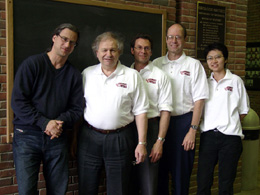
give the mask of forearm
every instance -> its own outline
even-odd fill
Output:
[[[146,113],[142,113],[144,114],[137,115],[135,116],[135,120],[138,133],[138,141],[141,142],[146,142],[147,132],[147,125],[148,127],[147,122],[148,124],[147,120],[147,116]]]
[[[205,101],[206,100],[202,99],[200,100],[199,100],[194,103],[194,107],[192,119],[191,125],[195,125],[197,126],[199,125],[202,113],[205,102]]]
[[[168,130],[170,119],[170,112],[166,111],[161,111],[160,113],[160,117],[159,130],[158,137],[165,138]]]

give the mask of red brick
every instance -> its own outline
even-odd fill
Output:
[[[2,163],[4,161],[12,161],[13,159],[13,153],[2,153],[1,155],[0,153]]]
[[[13,151],[12,150],[12,144],[0,144],[0,153],[9,152]]]
[[[0,187],[0,190],[1,194],[9,194],[18,192],[18,186],[16,185],[12,185],[8,186]]]
[[[13,162],[0,162],[0,170],[9,169],[14,167],[14,166]]]
[[[12,182],[12,178],[3,178],[5,179],[0,179],[0,187],[4,186],[8,186],[14,184]]]

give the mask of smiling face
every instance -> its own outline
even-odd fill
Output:
[[[167,33],[166,42],[169,54],[171,55],[172,54],[179,57],[182,55],[183,49],[185,42],[184,31],[181,25],[177,24],[174,24],[169,28]]]
[[[112,38],[108,38],[106,39],[101,41],[96,52],[97,57],[99,61],[102,65],[102,66],[106,67],[110,69],[111,68],[115,68],[118,62],[120,54],[120,52],[118,48],[118,45],[116,40]]]
[[[207,63],[210,70],[211,70],[215,73],[221,73],[225,72],[225,63],[227,63],[227,59],[226,61],[225,59],[222,52],[219,50],[212,50],[210,51],[209,51],[206,60],[207,58]]]
[[[138,63],[146,65],[149,63],[150,58],[152,54],[151,48],[151,44],[149,40],[148,39],[138,38],[135,42],[134,48],[131,48],[131,52],[135,59],[135,63]]]
[[[63,57],[67,57],[73,52],[75,45],[76,42],[78,37],[77,38],[77,33],[67,28],[66,28],[62,30],[59,35],[54,35],[52,39],[53,41],[53,48],[52,48],[58,56]]]

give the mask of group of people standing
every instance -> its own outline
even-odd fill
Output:
[[[68,147],[66,130],[71,127],[83,116],[83,121],[78,131],[78,147],[77,151],[79,194],[84,195],[97,195],[101,170],[105,166],[107,190],[107,195],[165,195],[169,194],[188,195],[189,191],[189,184],[195,153],[195,142],[197,130],[201,131],[197,180],[198,184],[198,194],[210,194],[210,190],[213,183],[213,174],[215,165],[219,162],[219,194],[233,194],[233,184],[236,174],[237,164],[242,151],[242,141],[243,137],[240,120],[249,112],[249,103],[246,91],[242,80],[227,69],[228,51],[225,45],[218,43],[211,44],[205,50],[205,58],[212,73],[208,81],[204,69],[199,60],[186,56],[183,50],[185,44],[186,30],[182,24],[173,24],[167,31],[166,41],[168,50],[166,55],[151,61],[153,42],[151,37],[147,34],[137,34],[130,43],[132,54],[134,58],[133,64],[129,67],[122,65],[119,59],[123,51],[124,43],[122,38],[118,34],[111,32],[105,32],[96,37],[92,45],[93,51],[100,63],[96,65],[90,66],[83,70],[82,74],[68,62],[68,57],[73,51],[79,40],[79,32],[76,27],[70,24],[62,24],[53,32],[51,49],[47,52],[29,57],[20,65],[15,78],[11,104],[15,115],[14,122],[14,134],[13,147],[19,194],[24,195],[37,194],[37,184],[40,165],[43,161],[43,172],[46,183],[47,194],[65,194],[68,182]],[[169,189],[169,175],[171,175],[172,185]]]

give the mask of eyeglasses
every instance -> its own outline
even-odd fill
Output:
[[[178,41],[182,39],[182,37],[178,35],[174,36],[175,35],[170,35],[166,36],[166,39],[169,40],[174,40],[175,37],[176,41]]]
[[[208,59],[206,60],[210,62],[214,60],[212,59],[216,60],[220,60],[223,56],[219,55],[215,55],[217,56],[212,57],[214,56],[209,56],[205,59]]]
[[[69,42],[71,46],[72,45],[74,47],[78,44],[74,41],[72,41],[68,38],[60,35],[57,35],[61,38],[62,42],[62,43],[66,43]]]
[[[146,47],[138,46],[137,47],[133,47],[138,51],[142,51],[143,50],[147,51],[151,51],[151,47],[147,46]]]

